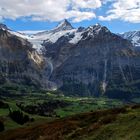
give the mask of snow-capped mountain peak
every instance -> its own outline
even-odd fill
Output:
[[[72,25],[65,19],[64,21],[60,22],[54,30],[60,31],[63,30],[69,30],[74,29]]]
[[[74,29],[74,28],[65,18],[65,20],[59,23],[54,29],[48,30],[34,34],[36,36],[43,36],[55,34],[59,34],[60,32],[60,34],[66,31],[67,32]]]
[[[102,24],[97,23],[97,24],[90,26],[86,29],[88,30],[86,31],[99,33],[101,31],[110,32],[110,30],[104,26],[100,25]]]
[[[130,40],[135,47],[140,47],[140,31],[130,31],[132,32],[128,32],[120,34],[119,35],[125,39],[126,39]]]
[[[4,24],[0,23],[0,29],[8,30],[8,27]]]
[[[32,35],[27,35],[20,33],[12,31],[10,32],[13,34],[22,38],[26,39],[30,42],[32,43],[34,49],[35,48],[38,52],[42,52],[43,49],[44,51],[44,43],[47,44],[47,43],[50,44],[56,43],[61,37],[67,38],[68,43],[72,44],[76,44],[81,40],[85,40],[89,38],[93,38],[99,35],[100,37],[100,34],[106,32],[110,32],[107,28],[99,24],[97,24],[90,26],[86,28],[82,27],[76,28],[78,29],[73,28],[71,24],[66,20],[64,20],[53,29],[48,31],[49,30],[41,32],[40,32],[36,34]]]

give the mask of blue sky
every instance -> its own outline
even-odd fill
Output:
[[[0,20],[10,28],[17,31],[32,30],[48,30],[53,28],[61,21],[65,19],[68,19],[74,27],[84,26],[85,27],[99,23],[104,26],[108,27],[112,32],[118,33],[136,30],[140,30],[140,0],[84,0],[31,0],[0,0]]]

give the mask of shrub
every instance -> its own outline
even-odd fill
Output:
[[[24,115],[21,111],[12,111],[14,112],[10,112],[10,115],[11,119],[19,124],[23,125],[23,124],[28,122],[29,120],[30,122],[30,119],[28,115]]]
[[[8,104],[3,102],[3,101],[0,100],[0,108],[4,108],[4,109],[9,107],[9,105]]]
[[[3,122],[0,121],[0,132],[4,131],[4,126]]]

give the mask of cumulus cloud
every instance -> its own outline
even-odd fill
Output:
[[[65,19],[65,18],[74,20],[72,21],[74,22],[79,22],[83,20],[88,20],[96,17],[95,13],[92,11],[95,9],[101,7],[101,0],[0,0],[0,19],[12,19],[14,20],[20,18],[27,18],[31,20],[44,21],[59,21]]]
[[[101,20],[105,20],[110,21],[116,19],[120,19],[124,21],[135,23],[140,23],[140,0],[113,0],[113,1],[111,5],[111,9],[108,10],[106,14],[108,15],[104,16],[99,16],[100,21]]]
[[[102,5],[100,0],[72,0],[73,7],[76,8],[86,8],[95,9],[101,7],[101,5]]]
[[[90,20],[97,17],[101,20],[112,21],[110,20],[118,19],[129,22],[136,23],[140,23],[140,0],[0,0],[0,21],[4,20],[5,19],[10,19],[15,20],[19,18],[32,20],[35,21],[60,21],[64,19],[70,19],[74,22],[79,22],[85,20]],[[100,8],[104,8],[104,6],[106,7],[107,11],[104,15],[96,15],[95,10],[99,9]]]

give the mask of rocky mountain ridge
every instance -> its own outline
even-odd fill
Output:
[[[112,33],[109,29],[99,24],[94,25],[87,28],[80,27],[77,29],[73,28],[69,22],[65,20],[61,23],[54,29],[36,34],[31,36],[27,36],[23,34],[12,31],[5,31],[7,32],[16,38],[20,38],[20,40],[26,40],[30,45],[22,45],[27,47],[29,49],[30,48],[38,55],[35,57],[30,55],[30,60],[38,61],[43,59],[42,67],[41,69],[37,69],[39,74],[42,78],[41,82],[47,81],[47,85],[46,88],[51,87],[56,88],[63,91],[66,95],[87,96],[98,96],[103,94],[116,96],[124,96],[131,91],[138,93],[140,86],[140,56],[139,52],[135,51],[131,42],[117,35]],[[19,52],[16,53],[22,56]],[[41,55],[41,59],[36,58],[40,58]],[[40,78],[38,78],[40,82]]]
[[[135,47],[136,48],[138,49],[140,46],[140,31],[131,31],[129,32],[128,32],[120,34],[120,36],[124,38],[125,39],[126,39],[130,40]]]
[[[21,84],[31,86],[35,86],[46,87],[48,83],[47,79],[42,77],[45,75],[47,77],[48,70],[45,70],[49,64],[47,63],[46,59],[35,50],[32,46],[32,44],[25,39],[12,34],[10,33],[13,32],[6,27],[7,26],[2,26],[2,28],[0,28],[0,82],[1,84],[10,83]]]

